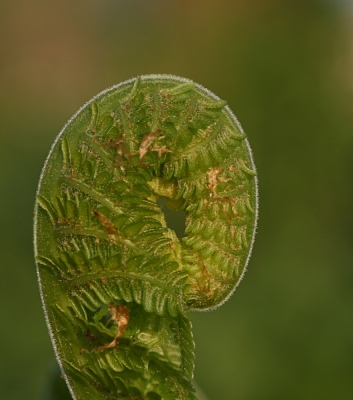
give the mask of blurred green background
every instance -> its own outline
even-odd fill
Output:
[[[40,171],[52,142],[66,121],[81,105],[106,87],[141,74],[166,73],[190,78],[227,100],[248,134],[259,173],[260,191],[260,217],[257,239],[247,274],[234,296],[221,308],[212,313],[192,313],[196,345],[196,380],[212,400],[353,399],[353,249],[352,244],[353,208],[352,183],[353,155],[353,7],[352,1],[308,0],[143,0],[2,0],[0,5],[0,284],[0,399],[39,399],[53,356],[39,298],[32,246],[32,224],[35,193]]]

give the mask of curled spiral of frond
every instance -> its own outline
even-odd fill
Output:
[[[212,309],[220,305],[231,295],[244,273],[253,243],[257,214],[256,173],[247,139],[236,119],[224,102],[205,89],[188,80],[169,76],[157,75],[133,79],[104,91],[83,107],[68,123],[55,141],[44,168],[38,190],[35,223],[35,248],[42,299],[56,354],[74,399],[196,399],[191,382],[194,368],[194,345],[188,311]],[[184,211],[186,218],[185,234],[181,238],[169,227],[159,204],[160,198],[166,198],[170,209]]]

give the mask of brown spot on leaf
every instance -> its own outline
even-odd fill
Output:
[[[104,215],[95,210],[93,210],[93,213],[98,219],[104,228],[106,233],[109,235],[113,235],[113,234],[117,233],[117,228],[112,221],[111,221]]]
[[[115,337],[111,343],[99,347],[100,352],[105,349],[117,347],[119,337],[123,335],[129,320],[129,307],[120,305],[118,306],[112,301],[109,306],[110,314],[111,312],[111,317],[106,324],[112,321],[118,326],[118,331]]]
[[[216,191],[217,183],[217,175],[225,170],[217,167],[214,168],[210,169],[207,173],[207,174],[209,185],[208,185],[211,192],[213,196],[217,197]]]

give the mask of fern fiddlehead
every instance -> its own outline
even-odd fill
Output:
[[[202,87],[186,79],[162,75],[153,75],[130,80],[104,91],[89,102],[68,122],[54,143],[42,173],[38,190],[35,215],[35,255],[43,305],[57,358],[74,399],[196,399],[191,382],[194,368],[194,343],[187,311],[212,309],[223,303],[232,293],[242,277],[250,255],[253,242],[257,215],[257,181],[249,144],[238,122],[224,102]],[[183,210],[187,216],[184,235],[178,234],[168,225],[160,204],[164,199],[171,210]]]

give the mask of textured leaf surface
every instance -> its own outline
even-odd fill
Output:
[[[146,76],[125,82],[102,93],[85,105],[68,123],[55,141],[43,170],[37,196],[35,224],[35,248],[42,299],[55,350],[73,397],[79,399],[196,399],[191,383],[194,367],[194,346],[190,322],[185,312],[193,309],[206,310],[220,305],[231,295],[244,273],[252,247],[257,214],[256,173],[246,136],[225,102],[191,81],[169,76]],[[180,239],[167,223],[158,201],[165,196],[171,209],[186,211],[186,234]],[[117,310],[128,310],[127,322],[119,315]],[[119,337],[118,330],[124,325]]]

